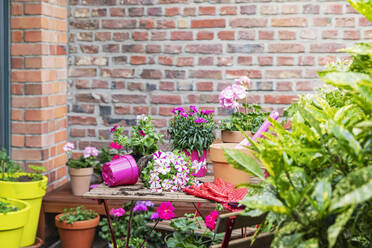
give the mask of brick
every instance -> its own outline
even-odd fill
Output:
[[[73,29],[93,30],[99,29],[98,28],[99,25],[98,20],[73,20],[75,21],[70,21],[70,22],[69,26]]]
[[[292,103],[298,98],[297,96],[289,95],[265,95],[264,98],[265,103],[276,104],[288,104]]]
[[[99,50],[99,46],[95,45],[81,45],[80,48],[81,49],[83,53],[92,54],[97,54]]]
[[[130,7],[132,8],[128,8],[128,10],[129,16],[134,17],[139,17],[144,15],[144,9],[143,7],[137,8],[139,7]]]
[[[102,69],[101,72],[101,76],[103,77],[120,78],[132,78],[134,74],[134,69],[116,68],[118,69]]]
[[[173,104],[175,105],[183,103],[180,95],[153,95],[151,99],[151,103],[160,104]]]
[[[181,53],[183,49],[182,45],[179,45],[173,44],[171,45],[165,45],[164,48],[164,53],[176,54]]]
[[[259,39],[262,40],[273,40],[274,38],[274,31],[268,31],[260,30],[258,34],[259,34]]]
[[[22,135],[12,135],[11,138],[11,145],[17,147],[24,147],[25,145],[25,137]]]
[[[214,37],[214,33],[209,31],[199,31],[197,34],[197,40],[212,40]]]
[[[234,18],[236,19],[231,19],[229,25],[230,23],[230,27],[235,28],[239,28],[239,27],[243,28],[258,27],[263,27],[267,26],[267,19],[261,18]]]
[[[272,26],[275,27],[303,27],[307,26],[307,22],[306,18],[300,17],[294,17],[290,18],[285,17],[281,18],[273,18],[271,21]]]
[[[69,125],[95,125],[97,124],[96,117],[90,116],[75,116],[69,115],[68,117],[68,121]]]
[[[247,31],[239,31],[238,34],[238,39],[241,40],[255,40],[256,36],[256,34],[255,30],[249,30]]]
[[[322,39],[337,39],[338,35],[338,31],[336,30],[325,30],[323,31],[322,32]]]
[[[141,74],[141,78],[148,79],[161,79],[162,77],[162,72],[159,70],[148,69],[144,69]]]
[[[324,5],[324,13],[327,14],[342,14],[343,10],[343,4],[327,4],[329,5]]]
[[[23,32],[21,31],[12,31],[11,34],[11,40],[13,43],[18,42],[22,42],[23,40]]]
[[[184,79],[186,74],[184,70],[165,70],[165,76],[166,78],[179,79]]]
[[[161,16],[162,14],[162,8],[158,7],[150,7],[152,8],[148,8],[147,11],[147,15],[152,16]]]
[[[232,66],[234,63],[234,57],[232,56],[224,57],[221,56],[217,57],[218,62],[217,63],[218,66]]]
[[[279,7],[280,6],[276,5],[270,4],[272,5],[262,5],[260,8],[260,13],[264,15],[274,15],[279,13]]]
[[[222,52],[222,44],[190,44],[186,46],[186,52],[190,53],[194,53],[211,54],[221,54]]]
[[[317,82],[312,80],[313,81],[300,81],[296,82],[296,91],[312,91],[316,89],[316,88],[320,86]]]
[[[162,40],[166,40],[167,34],[166,32],[160,31],[153,31],[155,32],[151,32],[151,40],[155,40],[157,41]]]
[[[240,14],[251,15],[256,14],[256,5],[247,5],[245,6],[241,6],[240,9]]]
[[[173,113],[171,112],[173,109],[173,107],[168,107],[160,106],[159,109],[159,115],[164,116],[173,116]]]
[[[284,14],[295,14],[299,13],[299,8],[298,4],[286,4],[281,6],[281,13]]]
[[[300,53],[304,52],[305,48],[302,44],[295,43],[287,44],[281,43],[277,43],[279,44],[269,44],[268,50],[272,53]]]
[[[103,17],[107,16],[107,9],[98,8],[96,9],[92,9],[92,17]]]
[[[148,40],[148,32],[144,32],[136,31],[137,32],[133,32],[132,35],[132,39],[136,41],[143,41]]]
[[[80,32],[78,33],[77,33],[76,37],[78,41],[86,41],[88,42],[93,40],[93,33],[91,32]]]
[[[346,40],[359,40],[361,37],[360,31],[354,30],[345,30],[344,32],[343,39]]]
[[[295,58],[293,57],[288,57],[278,56],[277,59],[277,65],[280,66],[290,66],[294,65],[295,62]]]
[[[38,149],[33,149],[35,150],[29,149],[23,149],[19,150],[17,149],[13,149],[12,152],[12,159],[16,160],[20,160],[35,161],[43,160],[43,158],[42,151]]]
[[[279,30],[278,35],[280,40],[295,40],[296,38],[296,32],[294,31],[283,30]]]
[[[313,26],[320,27],[328,26],[332,25],[332,18],[326,17],[314,17],[313,20]]]
[[[170,66],[173,65],[173,57],[163,56],[159,56],[158,61],[158,63],[162,65],[166,65]]]
[[[125,32],[114,32],[113,35],[113,40],[116,41],[122,41],[129,40],[129,33]],[[141,45],[137,46],[140,47],[141,47]],[[124,47],[123,45],[122,47]]]
[[[196,14],[196,8],[194,7],[185,7],[183,10],[183,16],[195,16]]]
[[[204,66],[213,65],[214,63],[214,58],[212,57],[199,57],[198,61],[198,65],[200,66]]]
[[[69,76],[72,77],[92,77],[96,76],[96,69],[94,68],[70,68],[69,72]]]
[[[157,23],[156,27],[159,29],[164,29],[175,28],[176,26],[175,21],[173,20],[158,20]]]
[[[319,14],[320,6],[321,5],[315,4],[306,4],[304,5],[303,6],[303,14]]]
[[[130,59],[130,63],[134,65],[137,65],[146,64],[146,56],[131,56]]]
[[[222,79],[222,74],[220,70],[189,70],[190,78],[202,78],[211,79]]]
[[[128,85],[128,89],[133,91],[138,90],[144,90],[144,84],[142,83],[133,82],[129,82]]]
[[[168,82],[162,81],[161,83],[160,81],[159,89],[165,91],[174,91],[175,89],[174,83],[172,82]]]
[[[282,69],[280,70],[266,70],[265,73],[266,78],[278,78],[282,79],[293,78],[301,78],[302,74],[302,71],[300,70],[294,69],[288,70]]]
[[[321,43],[319,44],[311,44],[310,47],[310,52],[328,53],[333,53],[338,52],[339,49],[345,48],[345,44],[337,43]]]
[[[111,40],[111,33],[109,32],[99,32],[95,33],[95,40],[98,41],[107,41]]]
[[[116,0],[84,0],[84,5],[89,6],[98,6],[109,5],[107,6],[112,5],[110,6],[115,5],[116,5]]]
[[[118,19],[120,20],[115,19],[112,19],[108,20],[102,20],[102,28],[107,29],[131,29],[136,28],[137,22],[136,20],[128,20]]]
[[[197,90],[200,91],[213,91],[213,82],[198,82],[196,85]]]
[[[147,45],[146,48],[146,52],[149,53],[160,53],[161,51],[161,46],[159,45]]]
[[[179,15],[179,11],[180,12],[178,7],[169,7],[171,8],[166,8],[165,11],[165,16],[174,16]]]
[[[191,23],[191,27],[194,28],[224,28],[226,25],[225,19],[205,19],[201,20],[192,20]]]
[[[214,6],[200,6],[199,9],[199,15],[215,15],[216,13],[216,7]]]
[[[238,59],[238,64],[241,65],[252,65],[252,56],[239,56]]]
[[[115,114],[123,115],[126,114],[130,114],[130,107],[128,106],[115,106],[115,111],[114,109]]]
[[[136,106],[134,107],[133,108],[133,112],[137,114],[147,114],[145,115],[149,114],[149,107],[147,106]]]
[[[315,58],[312,56],[299,56],[299,63],[297,63],[301,66],[311,66],[315,64]]]
[[[234,40],[235,38],[234,39],[235,32],[233,31],[221,31],[219,32],[218,33],[218,38],[221,40]]]
[[[23,110],[15,109],[13,108],[11,112],[11,120],[18,121],[23,121],[24,119],[24,114]],[[13,103],[12,106],[13,107],[15,107]],[[14,96],[12,99],[13,102],[14,98]]]
[[[14,68],[19,69],[23,68],[23,58],[11,58],[11,68]]]
[[[113,102],[127,103],[131,103],[144,104],[146,103],[146,95],[138,95],[120,94],[115,94],[111,96],[113,97],[112,98]]]
[[[220,8],[220,15],[236,15],[237,13],[237,7],[235,6],[224,6]]]
[[[193,40],[193,32],[189,31],[175,31],[171,32],[171,40]]]
[[[120,47],[119,44],[105,44],[107,45],[103,45],[102,48],[103,52],[112,53],[118,53],[120,51]]]
[[[348,18],[336,18],[336,27],[354,27],[355,25],[355,19],[354,17],[350,17]]]
[[[193,66],[194,64],[194,58],[192,57],[179,57],[178,56],[176,65],[180,67],[185,66]]]
[[[125,45],[122,45],[122,52],[133,53],[140,53],[144,52],[144,46],[141,44],[129,44]]]
[[[126,16],[125,9],[123,8],[111,8],[109,9],[110,13],[110,16],[115,17],[122,17]]]
[[[140,28],[149,29],[151,29],[155,27],[155,23],[154,20],[150,19],[146,20],[148,19],[144,20],[140,20],[139,25]]]
[[[28,121],[44,121],[49,120],[53,118],[53,111],[49,109],[33,110],[26,109],[25,112],[25,120]]]
[[[317,32],[315,30],[311,29],[303,29],[305,30],[301,30],[300,34],[300,38],[304,39],[313,40],[317,39]]]
[[[257,44],[247,44],[243,45],[239,44],[228,44],[227,48],[227,52],[232,53],[262,53],[264,48],[263,45]]]
[[[248,76],[250,78],[262,78],[261,71],[257,70],[226,70],[226,77],[232,79],[234,79],[238,77],[244,76]]]
[[[277,82],[276,90],[279,91],[292,91],[292,83],[290,82],[286,82],[287,81],[283,82]]]

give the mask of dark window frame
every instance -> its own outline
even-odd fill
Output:
[[[10,59],[9,54],[9,0],[2,0],[0,6],[0,81],[0,143],[0,147],[4,147],[6,149],[10,152],[10,97],[9,72],[9,64]]]

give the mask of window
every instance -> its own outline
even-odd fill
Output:
[[[9,26],[8,16],[9,8],[9,4],[7,0],[3,0],[0,4],[0,147],[3,147],[9,150],[10,142],[9,143],[10,128],[9,124],[10,102],[9,72]]]

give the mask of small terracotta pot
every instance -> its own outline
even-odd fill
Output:
[[[69,168],[69,175],[70,173],[72,191],[73,195],[81,196],[82,195],[88,191],[89,191],[89,189],[91,177],[93,173],[93,168],[78,168],[80,169],[74,168]]]
[[[239,143],[244,140],[245,137],[244,136],[240,131],[233,131],[221,130],[221,138],[223,143]],[[252,137],[252,133],[250,131],[246,131],[244,132],[248,137]]]
[[[219,143],[210,145],[210,154],[213,166],[214,176],[216,178],[220,178],[235,185],[243,183],[250,183],[250,175],[242,171],[236,169],[231,166],[226,160],[224,153],[224,149],[228,148],[231,149],[238,149],[234,147],[239,143]],[[248,149],[243,148],[239,150],[253,157],[253,156]]]
[[[96,218],[89,220],[81,221],[77,221],[72,224],[69,224],[64,221],[58,221],[59,217],[64,213],[60,213],[55,218],[55,224],[58,229],[59,234],[62,245],[63,248],[77,248],[75,247],[84,248],[91,248],[92,246],[96,230],[96,228],[99,223],[100,218],[98,214]]]

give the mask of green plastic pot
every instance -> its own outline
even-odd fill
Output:
[[[34,244],[35,240],[38,223],[39,218],[42,199],[46,192],[48,179],[45,175],[43,179],[38,181],[24,182],[20,182],[0,181],[0,197],[12,198],[22,200],[30,204],[30,211],[29,218],[25,226],[21,242],[21,246],[30,246]],[[29,175],[29,173],[18,173],[17,176],[25,175]]]
[[[6,202],[17,207],[20,210],[11,212],[4,214],[0,214],[0,241],[1,247],[12,248],[18,248],[21,246],[21,242],[22,236],[24,232],[24,227],[29,219],[30,211],[30,204],[24,201],[13,199],[8,199],[4,198],[0,200]]]

